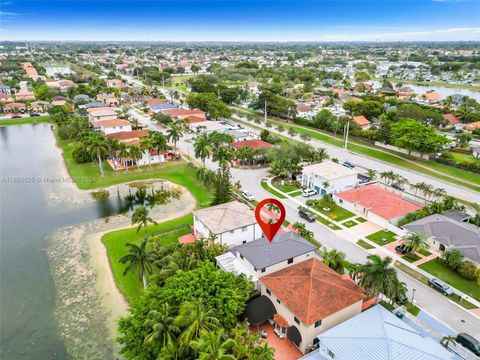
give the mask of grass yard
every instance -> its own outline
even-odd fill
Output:
[[[270,187],[267,183],[267,182],[262,180],[261,183],[262,188],[266,189],[265,190],[278,197],[278,198],[285,199],[286,197],[282,194]]]
[[[40,117],[30,117],[22,118],[8,119],[4,119],[0,120],[0,127],[3,126],[17,125],[37,123],[41,123],[50,122],[50,116],[42,116]]]
[[[430,251],[426,250],[421,250],[417,252],[424,256],[427,257],[425,256],[430,256],[432,253]]]
[[[470,281],[463,278],[458,274],[447,267],[441,259],[434,259],[418,266],[420,268],[438,278],[444,281],[450,285],[465,293],[479,301],[480,301],[480,287],[476,281]]]
[[[361,217],[357,218],[354,220],[358,222],[358,223],[362,223],[367,222],[367,220]]]
[[[352,220],[348,220],[350,221],[347,221],[341,224],[348,228],[354,227],[354,226],[358,225],[358,223]]]
[[[329,227],[330,229],[335,230],[340,230],[340,227],[339,227],[326,219],[320,216],[316,216],[316,220],[325,225]]]
[[[390,231],[381,230],[377,232],[372,234],[366,237],[366,238],[372,241],[381,246],[388,244],[396,240],[396,234]]]
[[[449,152],[449,153],[457,163],[465,162],[474,163],[480,163],[480,160],[476,159],[474,156],[466,154],[453,152]]]
[[[128,182],[155,178],[164,179],[185,187],[192,193],[196,200],[199,207],[204,207],[209,205],[213,196],[211,192],[207,191],[203,185],[196,179],[196,171],[183,161],[172,161],[159,165],[153,165],[151,171],[147,166],[141,167],[139,172],[135,169],[131,169],[127,172],[123,170],[115,172],[104,160],[103,164],[105,176],[102,178],[100,175],[98,165],[91,163],[78,164],[72,157],[72,143],[59,139],[57,135],[57,143],[62,150],[64,158],[69,174],[75,181],[78,187],[83,190],[88,190]]]
[[[334,203],[329,203],[327,207],[331,210],[327,211],[323,209],[325,207],[320,203],[314,208],[318,211],[332,219],[338,222],[341,221],[348,219],[354,216],[355,214],[341,207]]]
[[[294,197],[298,196],[302,194],[302,191],[300,190],[296,191],[295,191],[288,194],[289,196]]]
[[[277,178],[276,178],[272,181],[272,185],[278,189],[284,192],[284,193],[288,193],[299,189],[300,188],[300,184],[298,182],[294,181],[290,184],[288,181],[284,181],[284,185],[281,184],[281,180]]]
[[[410,253],[409,253],[405,255],[401,258],[411,263],[415,262],[416,261],[422,259],[418,255]]]
[[[359,240],[355,243],[358,245],[367,250],[373,249],[375,247],[371,245],[363,240]]]
[[[473,304],[465,300],[462,300],[459,295],[455,294],[453,294],[449,299],[469,310],[476,309],[478,308]]]
[[[144,290],[142,282],[139,278],[137,273],[128,273],[124,276],[123,274],[126,264],[120,264],[119,259],[127,253],[126,243],[134,243],[138,244],[143,237],[156,233],[165,232],[159,235],[161,243],[166,246],[175,244],[180,236],[190,233],[190,225],[193,224],[193,216],[190,214],[179,218],[156,225],[151,225],[147,227],[147,232],[145,233],[143,227],[138,234],[135,228],[125,229],[107,233],[102,237],[102,241],[106,248],[112,272],[118,288],[130,303],[141,296]],[[185,227],[179,229],[180,225],[185,225]],[[171,229],[174,231],[167,232]]]

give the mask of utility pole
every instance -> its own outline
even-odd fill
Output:
[[[267,103],[265,100],[264,113],[264,119],[266,123],[267,121]]]
[[[347,150],[348,144],[349,128],[349,123],[351,122],[347,121],[346,125],[345,138],[344,149]]]

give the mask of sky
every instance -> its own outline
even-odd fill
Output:
[[[426,41],[437,40],[441,41],[480,40],[480,0],[321,0],[299,1],[280,0],[276,1],[249,0],[239,1],[174,1],[152,0],[148,1],[126,0],[46,0],[28,1],[0,0],[0,40],[36,40],[137,41]]]

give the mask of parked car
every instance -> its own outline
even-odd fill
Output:
[[[19,115],[15,115],[10,118],[21,118],[23,117]]]
[[[433,278],[429,280],[429,283],[431,287],[436,289],[440,291],[445,295],[447,296],[451,296],[453,293],[453,291],[451,287],[444,282],[438,279],[434,278]]]
[[[396,183],[392,183],[394,184],[391,184],[391,187],[398,190],[403,191],[406,189],[400,185]]]
[[[250,192],[246,191],[242,191],[242,195],[245,199],[249,201],[253,201],[255,199],[253,195]]]
[[[399,245],[395,247],[395,251],[400,254],[403,255],[408,253],[409,252],[409,248],[405,245]]]
[[[469,350],[475,354],[475,355],[480,356],[480,342],[476,339],[470,335],[465,333],[459,333],[456,338],[457,343],[458,343]]]
[[[302,195],[303,193],[303,197],[308,197],[316,195],[318,192],[314,189],[305,189],[304,191],[303,189]]]
[[[401,305],[406,303],[408,300],[408,298],[406,294],[399,294],[395,297],[395,301],[396,303]]]
[[[40,114],[36,113],[32,113],[31,112],[30,117],[40,117]]]
[[[309,222],[314,222],[315,220],[315,218],[311,213],[304,209],[300,209],[298,213],[300,217],[308,221]]]
[[[356,166],[354,165],[348,161],[344,161],[342,165],[348,168],[352,169]]]

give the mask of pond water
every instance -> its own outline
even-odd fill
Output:
[[[76,203],[72,200],[80,193],[65,181],[66,176],[60,152],[56,146],[52,130],[49,124],[0,127],[0,173],[1,177],[0,244],[0,358],[4,360],[9,359],[63,359],[68,358],[64,344],[58,335],[54,317],[55,301],[55,289],[46,252],[47,244],[46,236],[61,227],[77,224],[112,215],[128,210],[132,206],[130,201],[113,196],[102,202],[86,201]],[[52,193],[57,200],[52,202]]]
[[[51,77],[55,75],[56,74],[71,74],[75,73],[70,67],[66,66],[47,66],[45,67],[46,71],[46,74]]]
[[[455,94],[460,94],[465,95],[478,101],[480,101],[480,91],[459,88],[455,88],[425,85],[421,85],[413,84],[407,82],[402,84],[402,86],[407,86],[413,89],[416,94],[422,94],[430,90],[433,90],[437,92],[441,95],[441,99],[445,99],[448,96]],[[381,86],[380,82],[376,81],[368,81],[376,88]],[[393,83],[396,89],[401,86],[396,83]]]

